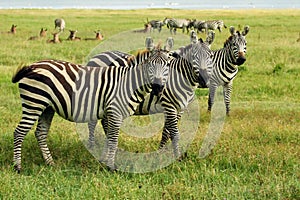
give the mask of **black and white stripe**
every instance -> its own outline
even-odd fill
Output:
[[[173,57],[170,61],[170,65],[169,78],[160,96],[155,96],[152,94],[146,96],[144,100],[140,103],[135,112],[135,115],[147,115],[157,113],[165,113],[165,124],[160,145],[162,148],[170,137],[173,143],[174,155],[179,158],[180,154],[178,144],[179,136],[178,125],[178,121],[183,111],[194,98],[194,90],[199,84],[199,82],[206,85],[208,81],[208,68],[211,68],[212,64],[212,52],[209,47],[211,45],[200,40],[198,43],[188,45],[173,53]],[[102,119],[102,125],[106,130],[107,124],[106,119]],[[93,135],[94,127],[91,125],[90,133],[90,137],[94,137]],[[118,53],[118,57],[127,56],[124,54]],[[213,38],[208,40],[213,42]],[[93,143],[93,138],[89,141]],[[99,55],[97,58],[102,59]],[[116,57],[112,58],[116,60]]]
[[[209,30],[213,30],[213,31],[217,29],[220,31],[218,32],[222,32],[222,29],[223,27],[226,28],[228,27],[224,24],[223,20],[207,20],[206,22],[205,20],[205,25],[204,25],[206,29],[206,34],[208,31]]]
[[[183,33],[184,33],[186,29],[187,33],[189,33],[190,23],[191,25],[191,20],[189,19],[181,19],[169,18],[165,18],[162,22],[168,26],[166,27],[170,29],[170,33],[176,34],[176,30],[179,28],[180,30],[181,28]]]
[[[102,67],[97,68],[93,67],[86,67],[62,61],[50,60],[40,61],[24,67],[19,70],[12,79],[13,83],[19,82],[19,86],[20,96],[22,100],[22,118],[14,132],[14,162],[15,168],[19,173],[21,169],[21,146],[25,136],[38,119],[38,125],[35,134],[46,163],[53,164],[53,160],[46,142],[47,135],[53,116],[55,112],[65,119],[75,122],[88,122],[103,118],[107,119],[108,135],[107,133],[108,149],[108,159],[106,164],[111,170],[115,169],[114,162],[119,132],[123,119],[135,113],[136,108],[146,95],[153,90],[154,85],[158,85],[160,90],[167,79],[169,68],[169,55],[159,48],[151,51],[144,51],[137,54],[137,56],[128,58],[127,62],[124,66]]]
[[[223,48],[218,50],[214,50],[213,64],[213,68],[212,73],[210,79],[209,89],[208,110],[210,111],[213,105],[214,101],[215,92],[218,86],[222,85],[223,87],[224,98],[226,109],[227,116],[230,112],[230,101],[232,88],[233,80],[236,76],[238,72],[238,66],[243,64],[246,60],[245,53],[246,55],[246,48],[247,42],[245,37],[249,31],[249,26],[245,26],[244,30],[241,34],[239,31],[235,31],[234,27],[230,27],[230,31],[231,35],[225,42]]]
[[[54,21],[55,26],[55,30],[57,27],[59,30],[60,31],[64,31],[66,23],[65,25],[65,23],[64,19],[60,18],[56,19]]]

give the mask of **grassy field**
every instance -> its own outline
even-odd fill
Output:
[[[203,11],[175,10],[134,10],[122,11],[100,10],[31,10],[0,10],[0,32],[7,32],[12,24],[18,24],[16,35],[0,33],[0,94],[0,199],[283,199],[300,199],[300,140],[300,42],[296,42],[299,37],[300,10],[207,10]],[[211,155],[203,159],[199,158],[198,153],[209,124],[210,116],[206,111],[207,99],[207,90],[196,90],[200,105],[201,119],[197,134],[188,150],[188,157],[181,162],[175,162],[163,169],[145,174],[121,173],[110,173],[100,165],[86,149],[79,138],[74,124],[55,115],[50,132],[48,143],[56,164],[52,167],[46,166],[44,162],[32,130],[27,136],[23,144],[23,172],[19,175],[12,170],[13,146],[13,132],[21,116],[21,104],[16,84],[11,84],[11,76],[20,65],[47,58],[60,59],[77,63],[84,63],[87,57],[100,42],[92,41],[69,42],[64,40],[61,44],[49,44],[45,41],[51,37],[55,18],[62,17],[66,20],[67,29],[62,35],[63,40],[68,37],[68,29],[77,29],[79,37],[94,37],[93,31],[100,29],[107,40],[122,32],[143,27],[143,23],[147,19],[162,19],[167,16],[174,17],[205,19],[223,19],[227,26],[242,26],[246,24],[250,26],[250,31],[247,37],[247,61],[241,68],[234,82],[232,98],[232,112],[230,117],[226,118],[222,134]],[[119,147],[135,150],[148,149],[143,142],[136,142],[121,135]],[[227,28],[217,34],[211,49],[221,48],[229,33]],[[41,27],[49,28],[47,39],[35,41],[26,41],[30,36],[37,35]],[[157,147],[159,140],[158,138],[151,140],[150,146]],[[174,40],[181,38],[187,37],[179,33]],[[202,33],[198,37],[205,37]]]

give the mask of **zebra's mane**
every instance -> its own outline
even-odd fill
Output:
[[[150,50],[141,50],[139,51],[134,55],[129,56],[127,59],[128,64],[134,63],[137,57],[138,57],[143,54],[144,54]]]
[[[128,64],[134,63],[136,59],[137,58],[146,53],[151,51],[152,50],[145,49],[143,50],[138,51],[135,55],[128,56],[127,60]],[[154,47],[153,50],[157,50],[161,49],[161,43],[160,41],[157,45],[157,46]]]
[[[231,35],[224,43],[224,47],[228,46],[228,44],[229,46],[232,39],[233,39],[234,35]]]

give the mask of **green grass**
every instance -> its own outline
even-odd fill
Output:
[[[0,34],[0,87],[1,93],[0,102],[0,199],[300,199],[300,153],[299,149],[300,123],[300,43],[296,41],[299,37],[300,10],[248,10],[244,11],[216,10],[195,11],[163,10],[136,10],[122,11],[100,10],[36,10],[0,10],[0,32],[7,32],[12,24],[18,24],[17,35]],[[201,116],[200,125],[196,136],[188,150],[188,157],[181,162],[175,162],[167,167],[154,172],[143,174],[121,173],[110,173],[100,165],[86,149],[78,137],[74,123],[68,122],[55,115],[49,135],[48,143],[56,164],[53,168],[45,165],[32,130],[27,136],[23,145],[22,163],[23,171],[19,176],[12,169],[13,145],[13,132],[21,117],[21,104],[16,85],[11,83],[11,78],[18,66],[47,58],[61,59],[77,63],[84,63],[88,54],[100,43],[93,41],[69,42],[65,41],[60,44],[47,44],[45,40],[27,41],[30,36],[37,35],[41,27],[47,27],[49,31],[47,39],[51,38],[50,34],[54,27],[53,21],[57,17],[64,17],[67,23],[67,29],[77,29],[80,37],[94,37],[93,31],[100,29],[107,40],[124,31],[141,28],[147,17],[151,19],[156,18],[162,19],[167,16],[203,19],[223,19],[227,26],[250,25],[250,31],[247,37],[247,59],[234,82],[232,98],[232,112],[230,117],[226,119],[221,136],[211,155],[203,159],[197,157],[211,117],[206,111],[207,99],[207,90],[199,89],[195,92],[199,98]],[[119,147],[142,151],[154,148],[158,145],[159,137],[152,139],[146,144],[121,135]],[[222,33],[216,33],[216,39],[212,46],[213,49],[221,48],[229,33],[225,28]],[[184,35],[178,34],[175,39],[175,44],[180,38]],[[68,38],[68,31],[62,34],[63,39]]]

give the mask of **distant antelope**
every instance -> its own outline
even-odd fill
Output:
[[[99,30],[98,31],[94,31],[95,35],[96,34],[95,38],[86,38],[83,40],[103,40],[103,36]]]
[[[16,29],[17,25],[12,24],[10,31],[8,33],[12,34],[16,34]]]
[[[56,19],[55,18],[54,24],[55,22],[55,30],[58,26],[60,32],[63,31],[64,31],[65,27],[65,23],[64,19],[60,18]]]
[[[79,41],[82,39],[80,37],[76,37],[77,30],[69,30],[70,34],[68,38],[66,39],[68,40],[75,41]]]
[[[32,36],[27,40],[37,40],[41,38],[46,36],[47,30],[48,29],[45,29],[41,28],[39,35],[40,36]]]
[[[47,40],[47,43],[60,43],[61,41],[59,38],[59,36],[60,32],[56,32],[58,33],[52,33],[53,37],[53,39],[51,40]]]
[[[149,33],[151,30],[151,24],[149,23],[145,23],[144,25],[144,29],[136,30],[135,30],[132,32],[139,33]]]

